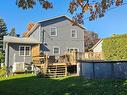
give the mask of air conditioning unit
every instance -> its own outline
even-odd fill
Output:
[[[13,72],[25,72],[25,63],[23,62],[16,62],[13,64],[12,71]]]

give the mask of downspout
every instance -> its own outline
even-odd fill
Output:
[[[6,77],[10,76],[9,75],[9,52],[8,43],[6,41],[5,45],[5,49],[6,47],[5,52],[5,60],[6,72]]]
[[[40,34],[42,43],[44,43],[44,42],[45,38],[44,40],[45,36],[44,38],[45,34],[44,35],[45,30],[43,29],[42,28],[42,24],[41,27],[40,32],[41,30],[41,36]]]
[[[41,38],[41,42],[43,43],[40,43],[44,45],[45,39],[45,32],[44,34],[45,30],[43,29],[42,28],[42,24],[41,26],[41,30],[40,28],[41,34],[40,32],[41,36],[40,34]],[[46,53],[44,51],[41,52]]]
[[[5,65],[7,68],[8,64],[8,60],[7,62],[8,58],[8,43],[5,43]]]

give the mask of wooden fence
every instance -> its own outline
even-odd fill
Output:
[[[101,52],[78,52],[72,51],[74,52],[68,53],[66,54],[69,55],[69,60],[71,64],[72,65],[76,65],[78,59],[79,60],[104,60],[103,53]]]
[[[101,52],[78,52],[77,55],[77,59],[80,60],[103,60],[104,58],[103,57],[103,53]]]

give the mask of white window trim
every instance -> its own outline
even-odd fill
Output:
[[[50,32],[50,36],[57,36],[57,31],[58,33],[57,27],[51,27]],[[56,35],[51,35],[52,28],[55,28],[56,30]]]
[[[77,30],[76,29],[71,29],[71,38],[77,38]],[[74,37],[72,37],[72,31],[74,30],[76,34],[76,36]]]
[[[20,48],[25,46],[21,45],[19,47],[19,56],[23,56],[25,55],[21,55],[20,52]],[[25,52],[25,49],[24,50]]]
[[[71,49],[77,49],[78,53],[79,52],[79,48],[72,48],[67,48],[67,53],[68,51],[68,49],[70,50]],[[71,51],[69,51],[69,52],[70,52]]]
[[[20,45],[19,48],[19,56],[31,56],[31,46]],[[24,47],[24,55],[20,55],[20,47]],[[29,47],[30,51],[29,50],[29,55],[25,55],[26,51],[26,47]]]
[[[56,46],[53,46],[53,54],[55,55],[56,54],[60,54],[60,47]],[[59,48],[59,52],[58,53],[54,53],[54,48]]]
[[[29,55],[24,55],[27,56],[31,56],[31,46],[25,46],[25,54],[26,52],[26,47],[29,47]]]

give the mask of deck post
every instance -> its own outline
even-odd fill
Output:
[[[48,64],[48,54],[46,52],[46,56],[44,65],[43,70],[44,74],[47,74]]]
[[[67,65],[65,65],[65,76],[67,76]]]

